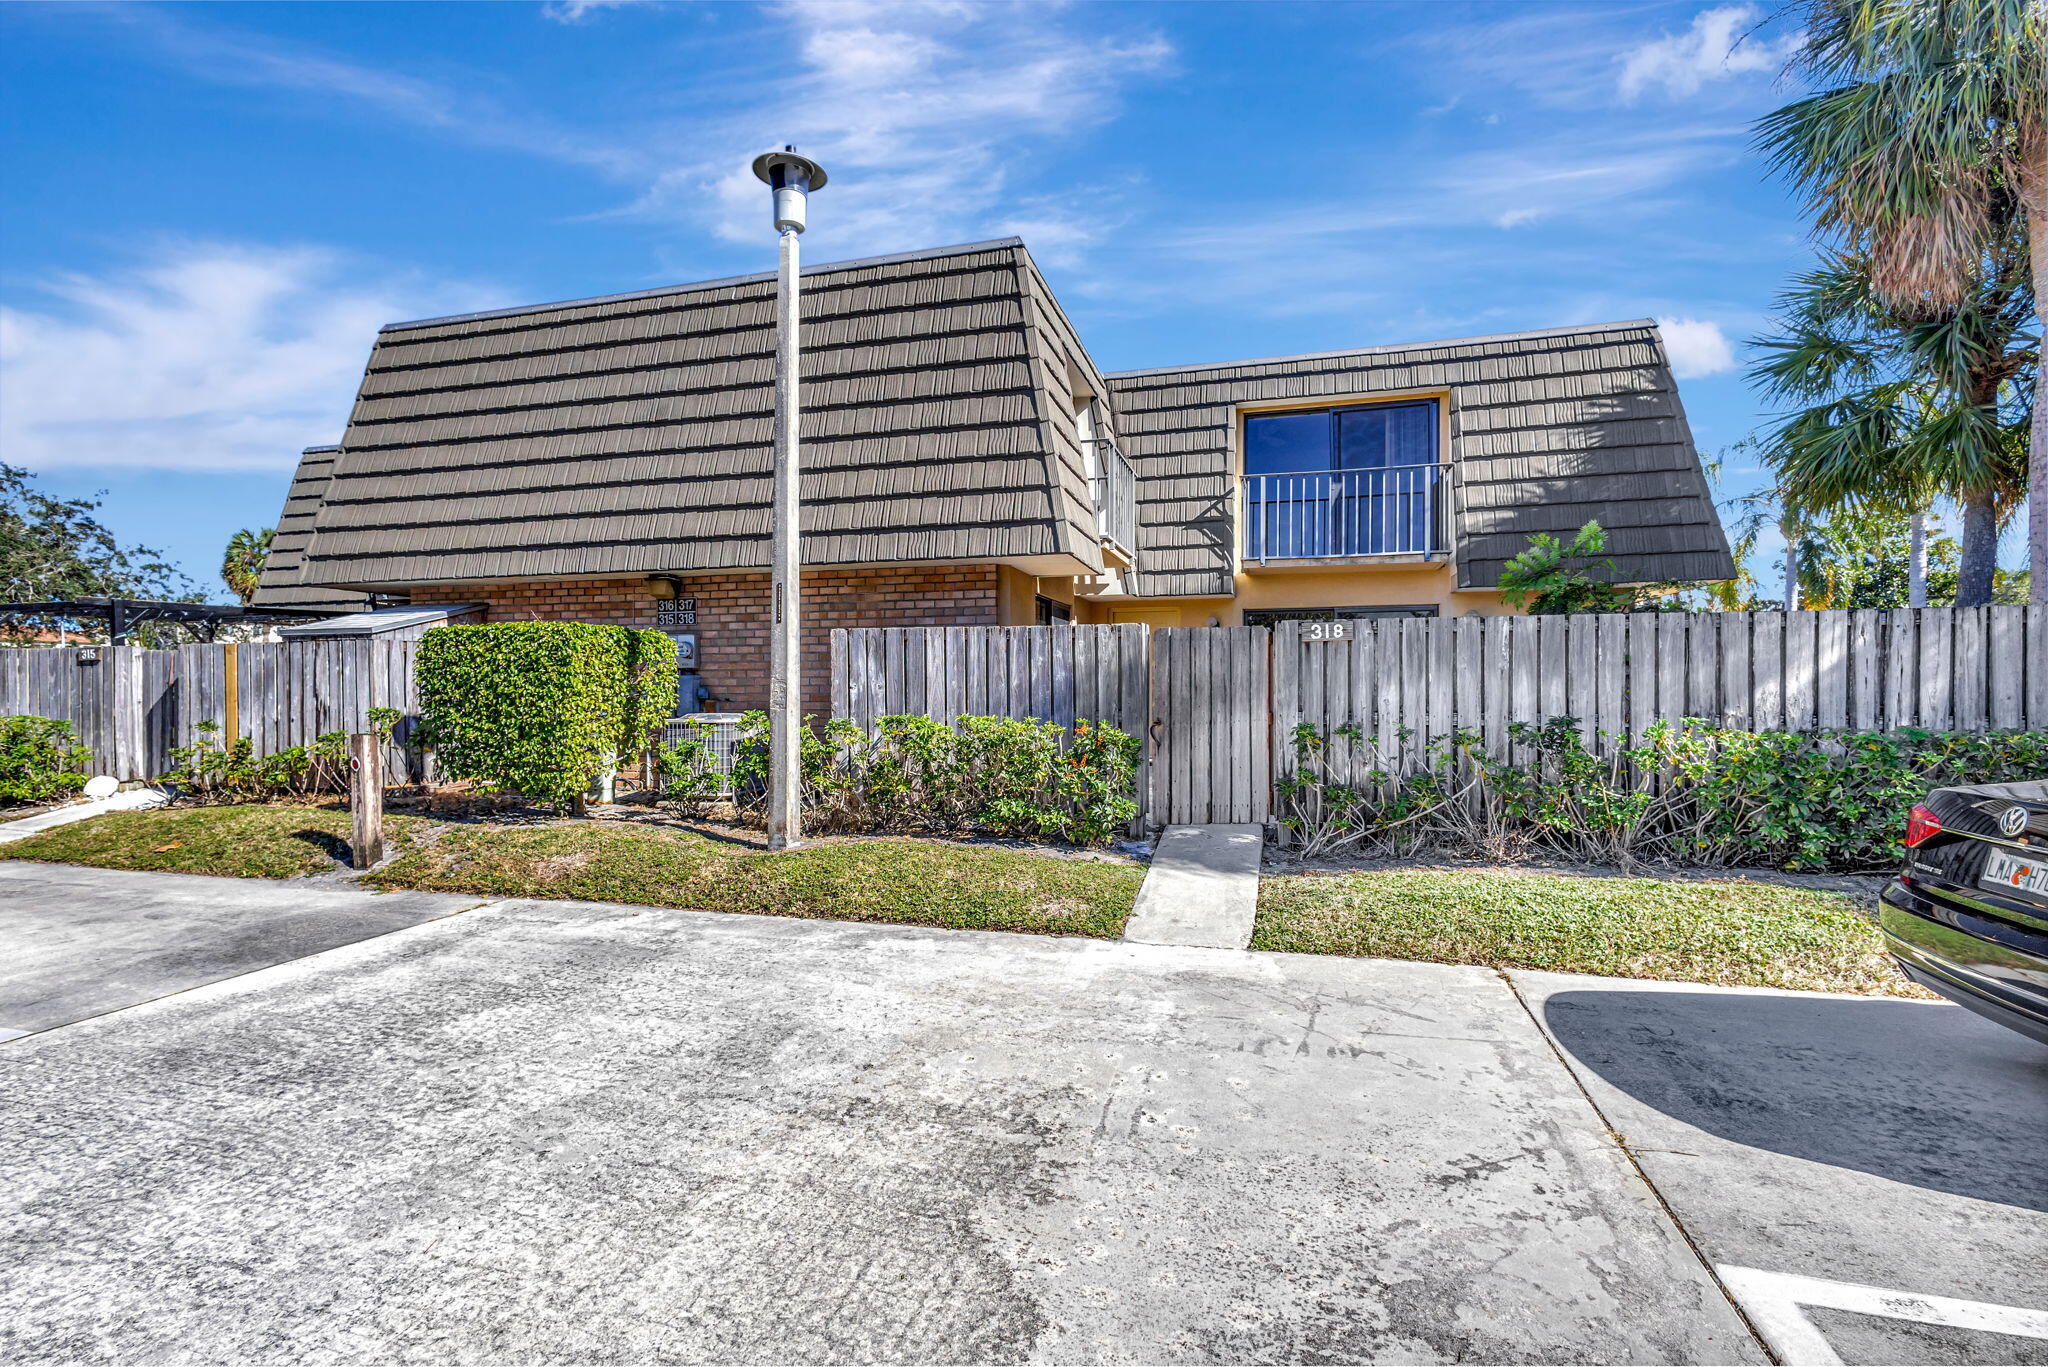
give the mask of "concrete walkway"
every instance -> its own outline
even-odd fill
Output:
[[[11,843],[53,828],[89,819],[112,812],[147,809],[165,805],[169,799],[165,793],[151,788],[136,788],[115,793],[105,798],[55,808],[31,817],[0,823],[0,843]]]
[[[1243,950],[1249,944],[1255,921],[1264,830],[1258,825],[1171,825],[1163,831],[1123,936],[1127,942]]]

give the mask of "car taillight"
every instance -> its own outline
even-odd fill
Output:
[[[1941,821],[1930,809],[1923,805],[1916,804],[1910,811],[1907,822],[1904,843],[1907,848],[1916,848],[1943,830]]]

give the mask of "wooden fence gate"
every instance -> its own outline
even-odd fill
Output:
[[[1262,627],[1167,628],[1154,631],[1152,668],[1153,758],[1151,817],[1156,824],[1264,823],[1270,813],[1270,631]]]

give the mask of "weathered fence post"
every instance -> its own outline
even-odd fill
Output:
[[[382,806],[384,779],[381,741],[375,733],[355,733],[350,736],[350,805],[352,817],[351,855],[353,868],[369,869],[383,858]]]

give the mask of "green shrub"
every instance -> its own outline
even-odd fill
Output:
[[[1652,725],[1635,744],[1600,731],[1598,748],[1588,749],[1575,718],[1559,717],[1540,724],[1510,724],[1516,759],[1491,758],[1478,734],[1465,729],[1426,741],[1421,764],[1401,774],[1354,725],[1326,737],[1310,724],[1296,728],[1293,771],[1276,780],[1280,821],[1296,842],[1315,854],[1351,849],[1405,853],[1424,848],[1508,860],[1536,853],[1626,866],[1645,859],[1697,865],[1744,865],[1802,869],[1878,869],[1900,862],[1904,814],[1930,787],[2036,779],[2048,773],[2048,733],[1829,732],[1812,734],[1730,730],[1696,719]]]
[[[1132,795],[1139,742],[1113,727],[1081,719],[1070,730],[1050,721],[964,716],[951,725],[920,714],[878,718],[872,736],[844,718],[805,726],[801,751],[806,826],[818,830],[944,833],[971,830],[997,836],[1103,844],[1115,838],[1137,812]],[[742,810],[758,805],[766,786],[767,714],[752,712],[743,715],[732,775],[733,797]]]
[[[641,753],[674,706],[677,670],[674,640],[657,631],[568,622],[522,622],[436,627],[424,634],[416,659],[416,682],[421,700],[423,736],[447,777],[475,780],[489,788],[577,806],[600,777]]]
[[[13,805],[44,802],[73,795],[82,788],[92,753],[78,742],[69,721],[26,715],[0,717],[0,804]]]
[[[177,790],[179,801],[200,804],[236,803],[349,791],[349,733],[337,730],[320,734],[312,744],[289,747],[257,758],[251,738],[241,737],[224,746],[219,739],[220,724],[207,719],[196,724],[193,744],[170,750],[171,767],[158,781]],[[393,708],[370,708],[366,717],[380,744],[388,744],[402,713]]]

